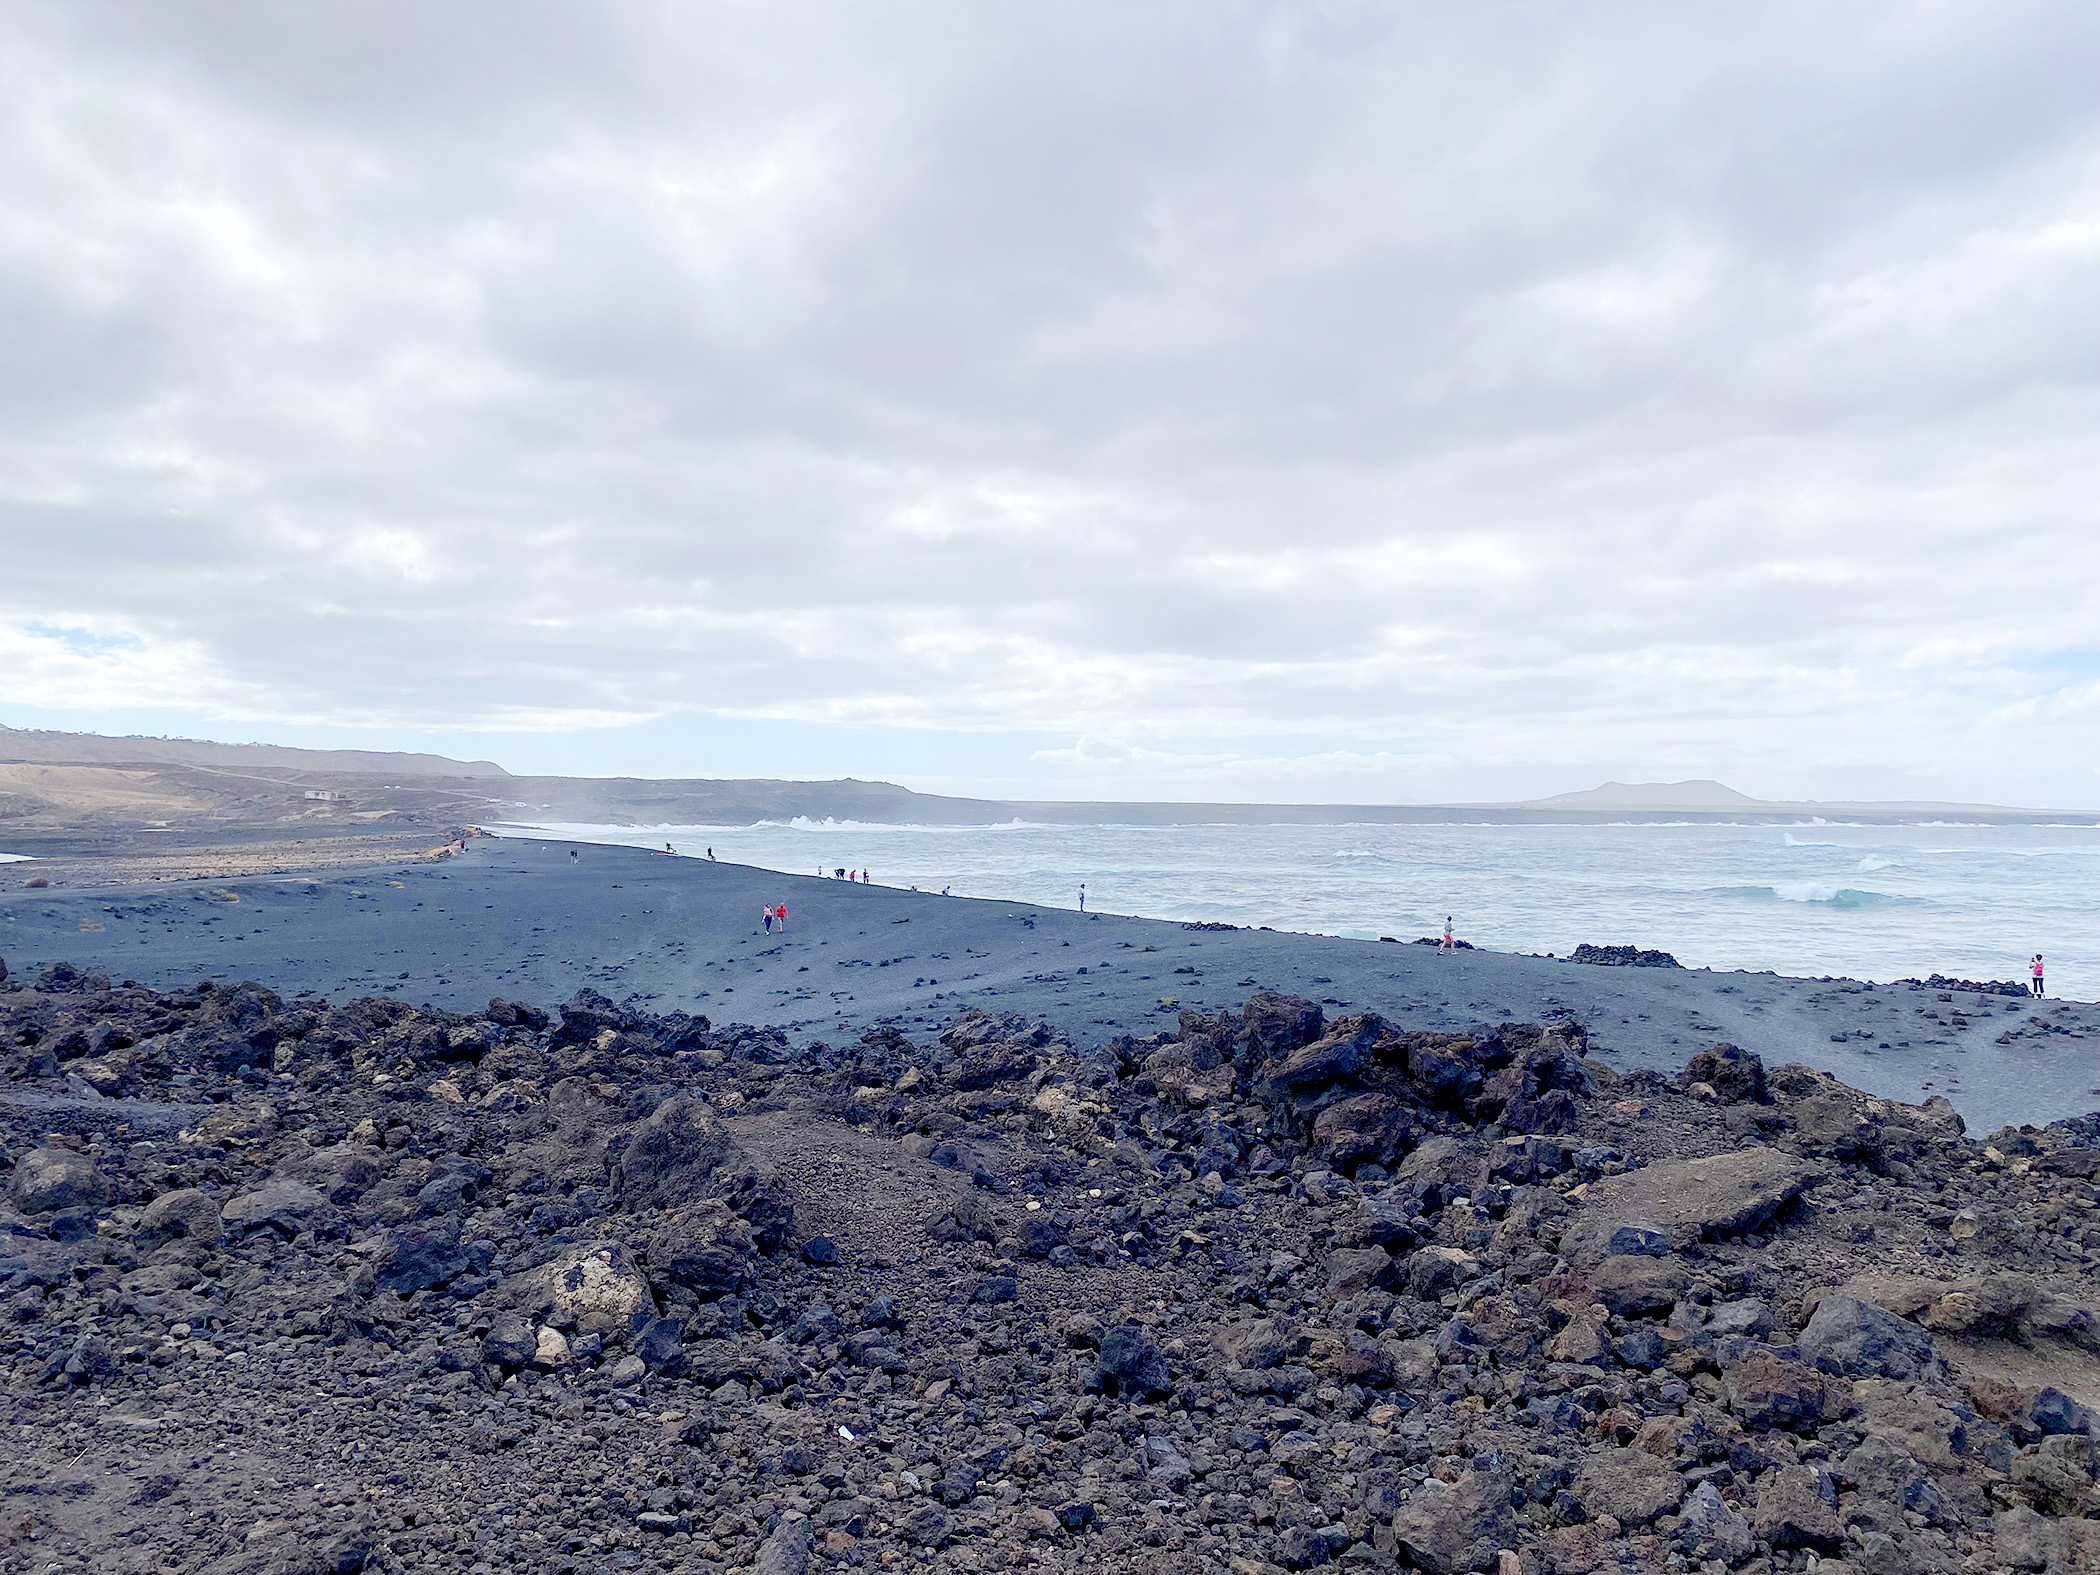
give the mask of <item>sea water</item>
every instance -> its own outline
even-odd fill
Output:
[[[1075,908],[1084,882],[1089,909],[1177,920],[1208,920],[1362,938],[1440,936],[1448,915],[1458,936],[1488,949],[1565,955],[1581,942],[1660,948],[1689,966],[1882,980],[1932,975],[2025,981],[2031,955],[2045,954],[2049,993],[2090,1001],[2100,995],[2100,828],[1947,824],[1301,825],[1087,825],[901,826],[800,820],[740,826],[511,826],[506,833],[651,847],[801,874],[867,869],[878,884]]]

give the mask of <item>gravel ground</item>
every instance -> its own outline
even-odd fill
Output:
[[[381,998],[294,1002],[252,983],[161,992],[49,965],[0,995],[1,1571],[722,1571],[1071,1569],[1247,1575],[1330,1566],[1514,1572],[2092,1569],[2100,1544],[2092,1407],[2100,1406],[2100,1331],[2089,1303],[2100,1242],[2100,1121],[1968,1138],[1946,1100],[1902,1106],[1733,1048],[1705,1049],[1672,1078],[1607,1066],[1567,1020],[1447,1033],[1271,991],[1097,1043],[1049,1018],[965,1010],[921,1030],[878,1024],[851,1038],[651,1013],[582,991],[557,1011],[497,1001],[463,1014]]]

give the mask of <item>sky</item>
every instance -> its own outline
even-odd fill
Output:
[[[2067,3],[1535,4],[954,3],[284,4],[16,0],[0,30],[0,724],[442,752],[573,774],[860,776],[990,796],[1423,802],[1527,797],[1617,781],[1714,777],[1761,797],[1920,797],[2100,808],[2100,8]]]

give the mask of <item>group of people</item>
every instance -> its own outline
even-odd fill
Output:
[[[844,879],[850,882],[868,883],[869,878],[868,872],[864,869],[860,870],[849,870],[843,867],[837,867],[832,870],[830,878],[839,879]],[[819,875],[823,873],[820,868]]]
[[[762,921],[765,934],[785,932],[787,920],[787,906],[783,903],[775,905],[767,905],[762,908]]]

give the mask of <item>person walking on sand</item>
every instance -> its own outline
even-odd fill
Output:
[[[715,856],[714,852],[710,845],[706,850],[706,858],[710,861],[715,861]]]
[[[762,907],[762,923],[765,934],[771,935],[773,927],[773,907],[769,904]]]
[[[777,928],[780,933],[785,933],[787,920],[786,904],[782,903],[775,906],[774,914]]]
[[[2044,960],[2042,954],[2035,954],[2030,965],[2031,979],[2031,994],[2039,999],[2045,995],[2044,977]]]
[[[1440,953],[1450,953],[1455,952],[1456,946],[1453,925],[1453,917],[1448,915],[1439,948]]]
[[[572,863],[578,861],[578,850],[572,848],[570,851],[570,855]]]
[[[1086,892],[1085,883],[1080,883],[1078,890],[1078,906],[1081,913],[1085,913],[1086,903]]]

